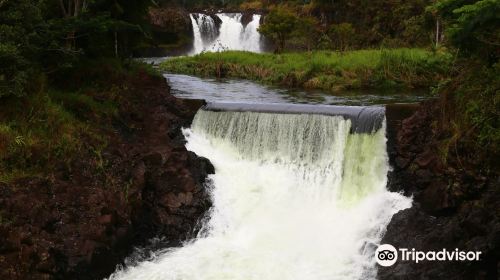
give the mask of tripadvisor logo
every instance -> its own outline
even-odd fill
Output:
[[[375,253],[375,260],[380,265],[386,267],[394,265],[399,259],[402,261],[412,261],[416,263],[426,260],[427,261],[478,261],[482,252],[478,251],[461,251],[457,249],[449,251],[446,248],[439,251],[417,251],[414,249],[399,248],[399,251],[393,246],[389,244],[383,244],[378,247]]]
[[[378,247],[375,253],[375,257],[378,264],[385,267],[390,266],[391,266],[397,261],[398,257],[398,253],[395,247],[389,244],[383,244]]]

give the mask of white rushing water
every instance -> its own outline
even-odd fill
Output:
[[[211,175],[213,207],[200,235],[182,247],[159,252],[157,258],[115,272],[110,279],[179,280],[275,280],[372,279],[376,277],[376,268],[373,254],[393,214],[411,206],[411,200],[399,194],[389,192],[385,189],[389,167],[386,149],[385,125],[374,134],[350,134],[350,121],[337,116],[279,114],[240,112],[220,112],[198,111],[191,129],[184,130],[188,149],[209,159],[215,166],[216,174]]]
[[[203,14],[191,14],[190,16],[193,28],[194,36],[193,50],[191,54],[198,54],[205,51],[210,51],[214,52],[228,50],[242,50],[256,52],[261,52],[261,37],[258,31],[261,15],[253,15],[252,21],[245,26],[242,23],[242,13],[220,13],[216,15],[221,21],[219,29],[211,16]]]

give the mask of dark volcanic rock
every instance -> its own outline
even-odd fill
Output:
[[[242,15],[241,22],[244,27],[246,27],[253,19],[253,15],[255,15],[251,12],[246,12],[242,13]]]
[[[437,102],[431,101],[423,104],[413,115],[402,122],[396,136],[389,132],[389,152],[392,165],[394,169],[389,175],[388,188],[392,191],[401,191],[407,195],[414,195],[414,204],[412,208],[401,211],[393,216],[381,244],[393,244],[397,248],[405,248],[423,251],[438,251],[445,248],[451,251],[458,249],[464,251],[481,251],[482,255],[479,262],[424,261],[419,263],[399,261],[391,267],[379,267],[378,275],[379,279],[498,279],[500,264],[500,187],[498,174],[492,173],[485,176],[478,167],[459,165],[459,160],[455,161],[451,157],[451,163],[442,164],[439,148],[441,135],[439,129],[432,125],[439,113]]]
[[[103,133],[108,136],[108,147],[103,150],[101,161],[97,162],[92,152],[80,154],[67,165],[62,163],[59,170],[42,178],[25,178],[8,185],[0,183],[0,279],[101,279],[109,275],[115,268],[131,251],[134,246],[141,246],[152,237],[163,236],[168,245],[175,245],[194,234],[199,219],[203,217],[211,202],[204,186],[206,175],[215,171],[209,161],[186,150],[180,128],[189,125],[201,102],[180,101],[169,94],[169,89],[163,79],[140,73],[131,81],[125,81],[127,89],[120,91],[119,116]]]
[[[222,21],[216,13],[212,13],[208,14],[214,21],[216,28],[217,32],[219,32],[220,28],[222,24]],[[220,33],[216,33],[218,34]]]

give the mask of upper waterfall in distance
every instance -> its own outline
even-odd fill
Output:
[[[261,52],[261,36],[258,30],[260,23],[261,15],[253,15],[252,21],[245,26],[243,25],[242,20],[243,15],[240,13],[219,13],[213,16],[219,17],[221,23],[218,27],[212,15],[197,13],[191,13],[190,18],[192,23],[194,40],[192,50],[190,54],[193,55],[208,51],[213,52],[228,50],[241,50],[255,52]]]

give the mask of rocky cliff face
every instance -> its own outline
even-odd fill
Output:
[[[128,89],[122,91],[118,117],[108,126],[104,125],[107,146],[97,158],[86,154],[76,155],[69,165],[61,164],[59,170],[42,178],[25,178],[10,184],[0,184],[0,279],[101,279],[109,275],[135,245],[145,245],[147,240],[156,236],[164,236],[165,246],[175,246],[196,232],[198,222],[210,205],[209,197],[204,187],[205,177],[215,171],[209,161],[186,150],[180,128],[189,125],[201,103],[178,100],[169,94],[169,89],[162,78],[140,73],[134,80],[125,82]]]
[[[500,267],[500,182],[497,174],[491,172],[487,177],[479,165],[471,166],[457,155],[448,156],[449,161],[444,164],[440,144],[447,136],[441,134],[435,123],[439,115],[439,105],[435,100],[421,105],[413,115],[402,122],[394,139],[389,143],[391,147],[390,152],[391,164],[394,168],[390,175],[389,185],[390,191],[399,191],[414,196],[414,206],[394,215],[381,244],[391,244],[397,248],[405,248],[423,251],[437,251],[446,248],[452,251],[457,248],[464,251],[482,251],[480,262],[436,262],[426,261],[418,263],[398,261],[395,265],[387,268],[380,267],[378,275],[380,279],[498,279]]]
[[[151,32],[151,38],[145,42],[145,44],[134,50],[134,56],[139,57],[163,57],[168,56],[183,55],[192,48],[193,40],[193,30],[188,11],[181,8],[174,7],[170,8],[153,8],[149,9],[148,14]]]

